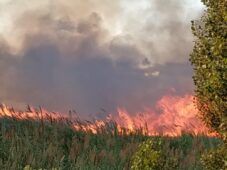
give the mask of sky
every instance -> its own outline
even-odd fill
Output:
[[[98,112],[103,109],[113,113],[120,106],[131,112],[136,112],[153,105],[163,96],[168,94],[181,95],[193,93],[192,69],[188,60],[193,46],[193,38],[190,28],[190,21],[197,19],[202,15],[204,8],[200,0],[90,0],[6,0],[0,0],[0,101],[15,107],[23,107],[27,104],[44,107],[50,110],[66,112],[72,108],[84,115]]]

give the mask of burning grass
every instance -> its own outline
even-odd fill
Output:
[[[25,111],[17,111],[4,105],[0,105],[0,117],[5,116],[14,117],[18,119],[24,119],[47,120],[54,121],[65,119],[70,122],[71,127],[76,130],[80,130],[95,133],[99,133],[100,129],[106,129],[105,126],[111,126],[115,125],[119,133],[137,133],[138,129],[140,129],[140,133],[151,136],[179,136],[186,132],[195,135],[217,136],[217,134],[211,132],[202,122],[197,116],[197,110],[193,103],[193,96],[189,95],[183,96],[163,96],[156,104],[155,108],[147,108],[142,112],[135,114],[130,114],[124,109],[118,108],[116,114],[109,114],[105,120],[86,121],[82,121],[77,117],[72,114],[66,115],[61,114],[47,111],[41,108],[37,109],[30,107]],[[113,128],[107,127],[109,129],[116,130]]]
[[[36,169],[42,168],[47,169],[55,168],[64,169],[130,169],[131,165],[132,156],[137,150],[140,143],[148,139],[157,140],[162,139],[165,147],[165,152],[168,153],[169,158],[174,157],[178,162],[177,167],[180,169],[202,169],[200,161],[200,157],[203,151],[216,147],[221,142],[219,139],[202,135],[194,135],[185,133],[178,137],[162,136],[147,136],[143,129],[130,131],[130,129],[123,128],[119,129],[118,124],[113,121],[102,121],[94,122],[82,121],[78,119],[60,116],[57,113],[51,114],[40,109],[35,110],[29,107],[26,112],[17,112],[12,109],[2,106],[0,110],[1,114],[0,123],[0,169],[22,169],[28,165]]]

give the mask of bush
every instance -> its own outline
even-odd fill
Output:
[[[209,170],[226,170],[227,168],[227,147],[226,145],[222,145],[222,146],[219,147],[221,148],[211,150],[204,154],[203,155],[201,159],[202,164],[204,168],[204,169]]]
[[[138,170],[142,169],[147,170],[160,170],[169,169],[167,170],[175,169],[179,166],[178,161],[175,157],[170,157],[166,154],[169,154],[163,150],[164,146],[164,144],[163,140],[159,139],[158,140],[152,139],[148,139],[148,140],[142,143],[139,147],[136,153],[133,155],[132,160],[132,164],[131,169],[134,170]]]

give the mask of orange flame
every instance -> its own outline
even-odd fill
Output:
[[[171,136],[180,136],[183,132],[190,133],[197,135],[201,134],[209,136],[218,136],[214,133],[211,133],[208,129],[197,116],[197,110],[193,102],[193,95],[186,95],[182,97],[178,96],[165,96],[160,99],[157,103],[155,109],[148,109],[144,112],[133,115],[129,114],[125,109],[119,108],[117,110],[117,115],[114,116],[110,114],[105,120],[97,120],[93,122],[79,123],[73,124],[73,128],[76,130],[88,131],[94,133],[98,133],[99,128],[105,127],[106,123],[110,121],[116,122],[117,128],[119,132],[121,132],[126,129],[128,133],[135,132],[139,129],[142,129],[142,132],[148,135],[152,136],[156,135]],[[1,105],[0,110],[0,118],[5,116],[12,117],[19,119],[60,119],[64,118],[68,119],[70,118],[66,116],[62,116],[62,114],[51,112],[46,111],[42,109],[36,110],[28,106],[28,110],[24,112],[18,112],[13,109],[8,107],[4,105]]]
[[[132,116],[122,109],[118,109],[118,115],[115,119],[119,125],[131,130],[137,129],[145,125],[147,126],[148,135],[157,135],[174,136],[178,136],[185,132],[194,134],[195,135],[203,134],[211,136],[215,135],[214,133],[210,133],[209,129],[207,128],[197,116],[197,110],[193,102],[193,96],[189,95],[186,95],[182,97],[176,96],[164,96],[157,102],[155,110],[158,110],[159,113],[157,113],[152,110]]]

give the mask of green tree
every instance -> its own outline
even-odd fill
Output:
[[[227,35],[227,0],[202,0],[202,1],[206,7],[206,11],[199,21],[192,21],[192,29],[193,33],[196,38],[193,51],[191,55],[190,60],[194,68],[194,75],[193,77],[196,88],[195,91],[196,99],[196,103],[199,110],[199,114],[207,126],[221,134],[226,141],[227,137],[226,135],[227,127],[227,45],[226,41]]]

